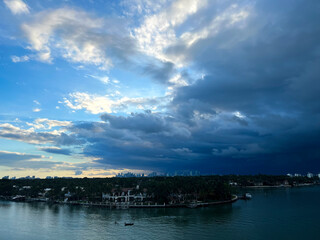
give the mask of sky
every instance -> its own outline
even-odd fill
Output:
[[[207,174],[274,174],[320,172],[320,2],[316,0],[250,0],[160,0],[156,1],[146,0],[0,0],[0,176],[33,176],[110,177],[120,172],[148,173],[154,171],[161,173],[179,170],[192,170]]]

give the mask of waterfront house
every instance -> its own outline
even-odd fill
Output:
[[[315,176],[311,173],[307,173],[307,177],[309,178],[313,178]]]

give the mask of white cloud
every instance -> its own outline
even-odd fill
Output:
[[[234,115],[235,116],[241,119],[246,117],[244,116],[246,115],[244,115],[238,111],[237,111],[233,113]]]
[[[5,5],[9,8],[12,13],[16,15],[19,14],[28,14],[29,12],[29,7],[24,1],[20,0],[4,0]]]
[[[24,128],[20,127],[7,123],[0,124],[0,138],[3,138],[20,141],[33,144],[44,144],[49,143],[58,145],[62,144],[67,145],[77,144],[81,143],[67,132],[66,127],[71,126],[72,123],[65,121],[61,121],[45,119],[37,119],[32,123],[25,122],[29,128]],[[59,129],[51,130],[56,127]]]
[[[164,52],[167,47],[176,43],[177,39],[176,35],[175,28],[183,23],[190,16],[196,13],[200,9],[207,5],[207,0],[178,0],[162,11],[160,13],[149,16],[146,17],[144,23],[138,28],[134,29],[133,34],[139,45],[142,52],[144,52],[149,55],[157,58],[164,61],[172,61]]]
[[[124,7],[124,14],[129,17],[133,17],[136,15],[144,15],[148,14],[149,15],[154,13],[158,11],[164,7],[164,5],[169,1],[167,0],[156,0],[158,1],[150,0],[132,0],[130,1],[124,0],[119,4]]]
[[[25,55],[26,56],[20,56],[22,57],[16,56],[11,56],[11,58],[12,62],[16,63],[21,62],[26,62],[30,60],[29,56]]]
[[[53,138],[57,137],[59,133],[53,132],[52,132],[45,134],[37,134],[34,130],[34,128],[24,129],[20,128],[8,123],[3,123],[5,124],[0,124],[0,137],[10,139],[21,141],[34,144],[38,144],[43,143],[52,142]]]
[[[167,86],[166,96],[172,96],[179,87],[189,86],[189,82],[179,73],[167,81],[172,85],[168,87]]]
[[[46,147],[41,147],[37,148],[40,150],[47,149],[57,150],[61,150],[63,148],[52,146],[47,147],[49,146],[44,146]]]
[[[40,105],[39,101],[35,100],[33,100],[34,103],[38,105]]]
[[[105,113],[111,113],[121,111],[132,108],[136,110],[137,109],[156,109],[158,105],[166,103],[166,98],[135,98],[121,97],[119,96],[115,99],[108,96],[91,95],[87,93],[76,92],[69,94],[69,98],[64,98],[64,104],[68,107],[74,110],[79,110],[83,109],[94,114]]]
[[[188,86],[189,84],[186,79],[184,79],[180,73],[174,76],[170,79],[169,78],[169,83],[173,84],[174,87],[179,87]]]
[[[34,107],[33,112],[40,112],[42,110],[39,108],[35,108]]]
[[[247,6],[241,8],[235,4],[233,5],[232,5],[220,14],[214,17],[210,23],[199,30],[192,32],[186,32],[182,34],[180,38],[184,43],[187,47],[189,47],[199,41],[199,40],[214,36],[218,34],[222,29],[224,30],[231,27],[240,22],[246,19],[249,15],[249,7]]]
[[[111,113],[113,109],[111,109],[114,104],[114,101],[113,101],[107,97],[103,96],[92,96],[86,93],[75,92],[77,93],[75,93],[70,94],[70,96],[71,100],[70,100],[66,98],[64,100],[65,105],[74,110],[86,109],[88,111],[94,114],[102,113],[104,112]]]
[[[101,34],[102,28],[105,27],[102,19],[94,18],[90,17],[86,12],[73,10],[68,8],[61,8],[54,10],[41,12],[35,16],[32,22],[23,24],[22,28],[30,44],[30,49],[38,52],[38,60],[46,62],[52,62],[54,56],[61,56],[71,62],[85,64],[93,64],[104,70],[112,65],[110,59],[106,57],[105,50],[109,43],[113,43],[111,39],[107,39],[108,36]]]
[[[89,76],[100,81],[105,84],[107,84],[111,81],[110,80],[108,76],[102,76],[88,75]]]
[[[33,121],[35,122],[32,123],[26,123],[27,125],[32,127],[36,129],[40,129],[45,130],[51,129],[55,127],[64,127],[71,126],[73,122],[67,121],[52,120],[45,118],[39,118]]]
[[[157,13],[150,14],[146,16],[141,26],[132,30],[132,34],[137,42],[141,52],[158,59],[162,61],[169,61],[175,64],[175,67],[181,68],[193,62],[188,49],[193,45],[201,40],[216,36],[227,29],[234,28],[240,28],[244,26],[245,21],[250,15],[252,5],[248,4],[240,6],[236,4],[223,8],[217,13],[213,10],[212,16],[208,13],[207,8],[220,7],[222,6],[215,1],[187,0],[179,0],[173,2],[170,6]],[[188,20],[188,28],[183,24]],[[224,42],[227,47],[230,40]],[[238,40],[241,41],[240,37]]]

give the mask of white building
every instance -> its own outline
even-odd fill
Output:
[[[307,173],[307,177],[309,178],[313,178],[314,174],[310,173]]]
[[[69,190],[68,193],[67,192],[64,196],[67,198],[70,198],[72,195]]]
[[[103,193],[102,194],[102,199],[105,200],[112,202],[143,202],[143,201],[146,197],[146,195],[144,194],[138,193],[140,194],[131,195],[130,190],[127,193],[123,192],[122,192],[120,196],[113,193],[112,195],[108,193],[107,194]]]

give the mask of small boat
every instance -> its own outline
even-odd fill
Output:
[[[11,200],[14,201],[18,202],[22,202],[26,200],[25,196],[20,195],[16,195],[14,198],[13,196]]]
[[[197,208],[198,206],[198,204],[196,203],[191,203],[186,206],[189,208]]]
[[[245,193],[243,197],[243,198],[247,200],[252,199],[252,195],[249,193]]]
[[[135,224],[133,223],[126,223],[125,221],[124,225],[127,226],[131,226]]]

